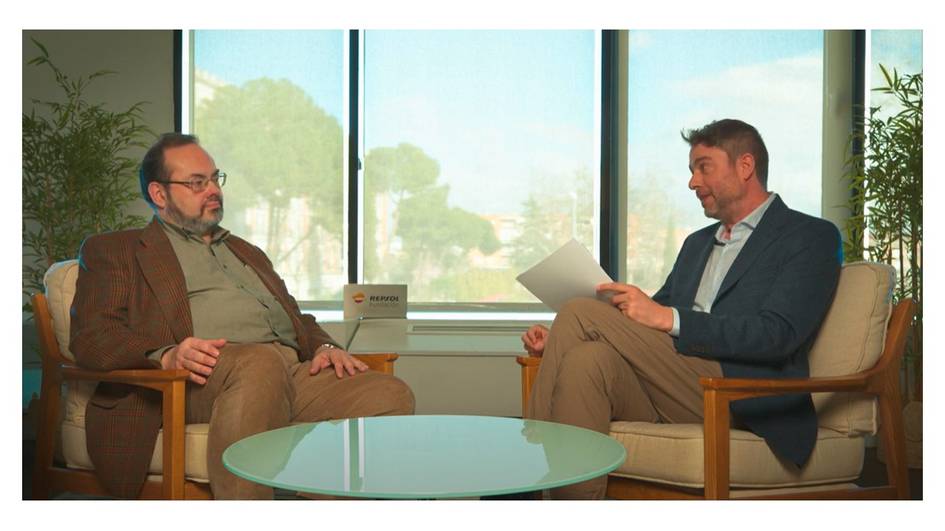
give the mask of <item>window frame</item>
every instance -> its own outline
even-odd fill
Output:
[[[628,52],[629,30],[596,30],[595,78],[596,92],[595,119],[599,172],[594,180],[596,189],[595,227],[597,235],[592,253],[597,256],[603,269],[613,278],[622,282],[626,280],[627,156]],[[344,55],[343,147],[345,164],[343,170],[345,203],[343,244],[349,283],[358,283],[363,277],[363,261],[360,247],[363,227],[363,112],[364,30],[349,29],[345,40]],[[175,129],[179,132],[193,131],[193,30],[174,30]],[[541,303],[408,303],[409,311],[429,317],[435,314],[489,315],[533,319],[553,314]],[[863,30],[824,30],[825,71],[828,57],[833,65],[837,60],[837,52],[827,46],[831,39],[850,38],[854,45],[838,54],[852,63],[854,75],[824,76],[824,92],[839,89],[861,95],[865,60],[862,43]],[[828,172],[825,155],[822,181],[824,188],[823,204],[849,192],[840,178],[836,186],[826,183],[840,172]],[[828,122],[827,101],[825,97],[822,121],[824,125],[824,145],[835,145],[842,134],[844,143],[848,130]],[[300,308],[310,311],[340,311],[341,302],[299,300]],[[839,224],[848,214],[829,212],[823,206],[821,215]],[[853,101],[848,112],[853,115]]]

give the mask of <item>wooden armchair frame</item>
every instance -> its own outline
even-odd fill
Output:
[[[705,478],[704,489],[691,489],[615,476],[608,477],[607,497],[624,499],[730,499],[730,421],[729,402],[754,397],[803,392],[843,392],[862,393],[877,397],[881,422],[880,436],[885,446],[887,484],[879,487],[825,490],[802,490],[738,497],[738,499],[909,499],[908,470],[906,464],[900,388],[900,366],[915,307],[914,301],[907,299],[898,303],[892,313],[887,329],[883,353],[875,365],[867,370],[846,376],[799,379],[764,379],[700,378],[704,399],[704,454]],[[518,356],[517,361],[522,367],[522,399],[524,412],[542,358]]]
[[[65,381],[106,381],[140,386],[160,391],[163,397],[163,471],[161,481],[147,480],[138,496],[142,499],[212,499],[209,484],[186,480],[184,471],[185,399],[185,384],[189,375],[187,370],[119,370],[103,372],[80,369],[63,355],[54,333],[52,320],[45,295],[37,294],[31,298],[39,338],[42,368],[42,378],[40,396],[40,424],[37,431],[36,452],[32,481],[32,499],[48,499],[50,492],[64,491],[103,496],[109,495],[92,471],[67,468],[54,463],[54,454],[60,418],[61,386]],[[393,364],[399,355],[391,353],[355,355],[373,370],[393,375]]]

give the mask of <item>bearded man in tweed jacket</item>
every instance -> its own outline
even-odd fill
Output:
[[[236,440],[294,422],[395,414],[413,414],[414,398],[408,386],[395,377],[370,371],[333,341],[310,315],[303,314],[264,252],[219,226],[223,213],[223,187],[226,177],[194,136],[170,133],[163,135],[145,154],[140,173],[142,193],[157,215],[146,228],[90,236],[79,250],[80,267],[73,307],[70,348],[80,366],[91,370],[144,369],[184,369],[190,372],[186,395],[186,423],[210,423],[207,454],[210,485],[216,499],[272,498],[273,489],[239,478],[223,468],[222,451]],[[87,448],[100,480],[111,495],[136,498],[145,479],[161,422],[161,397],[157,391],[123,384],[100,383],[86,409]]]

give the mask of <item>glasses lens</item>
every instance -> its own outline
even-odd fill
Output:
[[[223,187],[225,184],[227,178],[227,174],[226,173],[221,171],[217,173],[216,177],[214,180],[218,185],[219,187]]]
[[[194,177],[190,182],[192,190],[197,193],[201,192],[206,189],[209,181],[207,178],[199,177]]]

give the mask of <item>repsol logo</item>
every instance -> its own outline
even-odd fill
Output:
[[[370,302],[399,302],[399,296],[390,296],[372,295],[368,298]]]

